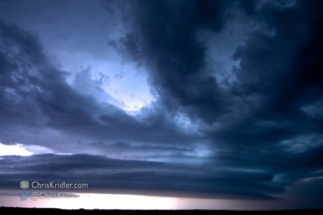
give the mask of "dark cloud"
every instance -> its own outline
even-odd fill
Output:
[[[202,42],[198,40],[197,35],[201,30],[208,31],[216,31],[220,33],[225,23],[235,21],[233,12],[233,8],[238,5],[228,1],[178,1],[174,4],[167,2],[163,4],[151,4],[146,1],[136,1],[125,8],[124,20],[129,30],[119,42],[123,45],[124,54],[129,55],[132,60],[143,62],[148,66],[152,85],[158,93],[163,104],[173,110],[183,111],[188,113],[192,118],[196,117],[210,123],[221,120],[223,116],[231,115],[236,118],[229,118],[233,123],[237,121],[235,114],[242,114],[244,109],[249,115],[245,124],[262,123],[258,121],[279,120],[273,128],[268,128],[268,133],[283,133],[279,140],[300,131],[296,124],[307,118],[300,109],[303,99],[321,99],[320,94],[322,78],[319,72],[321,67],[316,59],[320,59],[319,54],[315,50],[320,50],[320,45],[313,48],[309,41],[317,44],[320,32],[316,31],[322,16],[320,12],[310,13],[313,2],[309,3],[300,2],[294,5],[288,5],[283,2],[266,2],[258,6],[252,1],[239,1],[238,6],[250,13],[260,6],[259,12],[250,18],[251,26],[244,24],[254,30],[248,35],[246,43],[236,49],[233,58],[240,61],[240,67],[234,69],[237,79],[233,87],[227,92],[220,89],[214,76],[210,76],[206,71],[206,48]],[[311,68],[312,72],[306,72],[303,63],[310,61],[305,59],[313,61]],[[289,131],[280,128],[285,124],[292,124]],[[252,135],[262,137],[264,130],[258,134]],[[257,129],[249,129],[243,126],[247,130],[256,131]],[[312,53],[302,53],[307,50]],[[242,16],[238,12],[236,16]],[[307,63],[306,68],[310,67]],[[284,123],[280,123],[283,119]]]
[[[257,1],[253,0],[241,0],[240,2],[240,6],[243,11],[248,15],[254,15],[256,12]]]
[[[66,78],[70,71],[64,71],[57,66],[42,45],[38,36],[15,25],[0,20],[0,142],[6,144],[19,143],[44,146],[59,152],[73,153],[69,156],[53,155],[41,155],[26,157],[5,156],[0,159],[0,188],[15,188],[21,179],[35,180],[84,181],[95,189],[105,191],[116,189],[120,192],[166,195],[245,199],[275,199],[289,187],[301,184],[292,191],[303,195],[318,194],[316,189],[322,189],[323,121],[323,58],[322,1],[234,1],[151,1],[102,1],[101,5],[121,30],[118,39],[109,39],[108,46],[116,49],[125,61],[135,62],[138,69],[143,68],[147,72],[150,84],[156,96],[156,101],[133,116],[111,104],[114,99],[100,88],[101,84],[112,80],[102,74],[99,81],[91,79],[91,66],[76,74],[73,84],[67,84]],[[231,41],[241,37],[246,39],[232,51],[231,60],[215,59],[225,47],[232,49]],[[228,31],[239,36],[219,44]],[[319,195],[310,199],[317,205]],[[304,207],[310,207],[310,203],[304,200]],[[243,30],[237,31],[239,25]],[[286,198],[293,198],[286,194]]]
[[[294,7],[284,8],[276,7],[269,3],[262,6],[261,13],[257,19],[260,23],[264,23],[266,27],[250,34],[246,44],[237,48],[234,57],[240,60],[240,68],[236,70],[238,80],[232,91],[234,96],[245,102],[245,104],[239,104],[245,115],[236,120],[231,117],[228,127],[223,127],[221,133],[213,134],[226,142],[235,143],[248,146],[258,144],[262,146],[269,144],[277,144],[285,140],[300,138],[303,136],[320,135],[322,130],[321,116],[314,107],[322,110],[318,105],[322,99],[322,80],[320,54],[315,50],[323,44],[316,39],[323,33],[317,30],[322,14],[318,12],[313,14],[311,4],[302,2]],[[313,115],[304,107],[312,107]]]
[[[279,193],[284,191],[283,187],[271,181],[273,177],[269,172],[261,171],[257,172],[220,168],[211,169],[206,167],[193,168],[189,165],[179,164],[170,164],[162,162],[123,160],[115,160],[100,156],[82,155],[61,156],[47,154],[49,155],[37,155],[25,158],[12,156],[3,157],[4,159],[0,160],[1,166],[1,174],[1,178],[0,185],[2,189],[7,188],[16,189],[20,180],[39,181],[43,182],[50,181],[65,181],[68,183],[88,183],[90,190],[101,190],[101,192],[108,191],[112,189],[121,190],[128,193],[138,192],[139,189],[143,194],[148,191],[155,191],[155,194],[172,195],[176,193],[181,196],[212,197],[223,197],[255,199],[276,199],[265,194],[268,193]],[[10,180],[7,180],[6,174],[10,174]]]
[[[323,88],[322,69],[322,31],[319,25],[323,19],[322,14],[318,9],[321,3],[317,1],[297,1],[292,3],[285,1],[270,1],[257,4],[255,1],[178,1],[174,4],[167,2],[163,4],[151,4],[145,1],[138,1],[126,7],[123,19],[128,30],[125,35],[119,42],[125,55],[147,67],[151,82],[159,96],[161,103],[176,114],[185,112],[196,124],[200,120],[214,126],[199,126],[211,140],[214,150],[222,150],[233,156],[229,163],[222,163],[223,167],[235,163],[244,167],[250,166],[257,167],[278,173],[304,167],[298,174],[299,179],[310,172],[321,168],[322,164],[317,159],[322,153],[320,138],[322,134],[322,92]],[[207,46],[197,37],[200,31],[221,33],[226,24],[232,22],[239,23],[239,18],[243,21],[242,25],[248,29],[247,40],[236,49],[232,56],[234,60],[239,61],[239,66],[231,69],[235,76],[234,84],[226,91],[218,85],[216,76],[212,76],[207,70]],[[318,154],[311,158],[310,154],[314,152]],[[248,161],[245,166],[243,160]]]
[[[57,68],[44,51],[36,36],[15,26],[1,22],[1,52],[0,59],[1,75],[0,79],[1,83],[1,109],[0,114],[2,118],[1,125],[1,141],[5,143],[21,142],[25,144],[39,144],[55,148],[56,141],[75,147],[77,141],[85,142],[105,140],[116,141],[127,141],[156,144],[160,143],[169,144],[174,141],[179,144],[185,139],[186,143],[191,142],[184,130],[176,126],[165,114],[148,111],[143,111],[144,116],[137,119],[127,114],[118,108],[107,103],[103,104],[94,96],[101,97],[105,95],[98,87],[96,83],[90,80],[85,81],[78,76],[75,80],[76,90],[65,82],[65,72]],[[55,132],[61,134],[65,138],[56,138]],[[53,140],[47,139],[54,135]],[[78,85],[82,85],[88,89],[82,88]]]
[[[220,31],[223,27],[230,14],[229,6],[232,1],[187,1],[163,2],[163,4],[157,4],[146,1],[133,1],[126,7],[124,16],[125,24],[129,30],[125,36],[119,40],[120,45],[119,49],[133,60],[147,65],[150,72],[151,82],[164,104],[171,110],[180,108],[191,115],[210,122],[226,111],[226,101],[221,93],[214,77],[205,74],[206,61],[205,60],[205,53],[206,47],[197,40],[197,33],[202,30]]]

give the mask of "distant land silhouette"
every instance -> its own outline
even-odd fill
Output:
[[[264,214],[291,213],[300,212],[303,214],[322,214],[323,209],[315,209],[293,210],[254,210],[256,211],[250,210],[115,210],[85,209],[82,208],[78,209],[70,209],[70,210],[50,208],[29,208],[7,207],[0,207],[0,214],[8,214],[19,213],[23,214],[25,213],[32,214],[36,213],[49,214],[57,214],[61,215],[62,213],[71,214],[75,213],[76,214],[82,213],[83,214],[88,214],[93,213],[98,214],[118,214],[122,213],[137,214],[159,214],[170,213],[174,214],[179,213],[185,213],[194,212],[200,214],[200,213],[217,214],[217,215],[222,214]]]

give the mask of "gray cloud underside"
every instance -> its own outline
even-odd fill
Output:
[[[255,199],[275,199],[264,193],[279,193],[284,191],[283,187],[280,183],[271,181],[273,176],[271,173],[263,171],[248,172],[248,171],[221,168],[209,168],[201,166],[198,167],[180,164],[173,164],[158,162],[122,160],[111,159],[101,156],[81,155],[74,155],[66,156],[45,154],[47,155],[37,155],[29,157],[22,157],[8,156],[0,161],[1,165],[0,172],[1,179],[0,184],[2,189],[16,189],[21,178],[31,181],[39,181],[43,182],[52,181],[65,181],[68,183],[88,183],[90,190],[81,190],[75,192],[90,192],[92,191],[109,192],[109,190],[119,190],[130,194],[138,192],[139,189],[142,195],[150,191],[154,191],[155,195],[164,195],[173,196],[177,191],[177,196],[216,197],[246,198]]]

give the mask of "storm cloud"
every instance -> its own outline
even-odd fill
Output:
[[[117,1],[106,1],[82,2],[68,17],[74,17],[65,23],[59,22],[59,18],[49,19],[53,14],[63,14],[65,10],[58,7],[65,4],[66,8],[74,8],[76,2],[60,3],[32,1],[33,5],[41,7],[44,13],[30,15],[29,20],[43,17],[48,18],[48,25],[22,22],[32,9],[28,7],[15,17],[7,13],[0,14],[0,144],[10,146],[18,143],[27,149],[31,146],[39,146],[51,150],[53,154],[36,154],[27,157],[13,156],[0,156],[0,189],[15,189],[21,179],[40,181],[86,181],[97,192],[134,193],[169,196],[283,201],[284,198],[292,198],[285,189],[299,185],[294,194],[301,199],[302,187],[309,187],[307,195],[314,195],[312,203],[305,201],[303,207],[318,207],[319,197],[314,187],[322,189],[323,149],[323,58],[322,1],[287,1],[203,0],[149,1],[145,0]],[[151,89],[145,93],[155,98],[133,113],[125,108],[126,98],[135,98],[135,93],[141,93],[146,85]],[[63,29],[72,32],[56,38],[47,35],[48,26],[52,26],[54,32]],[[6,1],[0,3],[5,8],[17,9],[19,4]],[[134,80],[136,87],[130,82],[121,82],[121,90],[112,89],[119,80]],[[58,51],[52,44],[61,44],[65,37],[67,41],[64,50]],[[139,76],[147,79],[147,83],[136,81]],[[80,71],[68,70],[75,65],[80,67]],[[91,21],[94,10],[99,15]],[[101,27],[93,26],[92,23],[102,23]],[[30,30],[31,25],[39,29],[35,31]],[[125,94],[132,95],[127,97],[117,96]],[[82,26],[74,25],[81,22]]]

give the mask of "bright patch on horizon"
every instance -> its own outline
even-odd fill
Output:
[[[254,201],[250,201],[221,199],[193,198],[171,197],[148,196],[140,195],[117,194],[113,194],[75,193],[80,196],[75,198],[69,198],[43,199],[31,200],[29,197],[26,201],[21,201],[19,196],[11,195],[4,196],[0,194],[0,202],[2,202],[2,206],[9,207],[41,208],[46,208],[75,209],[85,209],[89,210],[94,209],[107,210],[111,209],[128,210],[195,210],[199,209],[214,210],[255,210],[264,209],[259,206],[255,208]]]
[[[33,154],[33,153],[25,149],[25,147],[21,144],[9,145],[5,145],[0,143],[0,156],[8,156],[12,155],[23,156],[29,156]]]
[[[0,156],[29,156],[39,154],[43,154],[54,153],[53,151],[45,147],[40,146],[36,145],[27,145],[21,144],[9,145],[5,145],[1,143],[0,144]],[[54,154],[58,154],[60,153],[56,153]]]
[[[125,210],[130,209],[153,210],[174,209],[176,206],[177,198],[169,197],[147,196],[139,195],[117,194],[104,194],[82,193],[83,194],[74,193],[80,196],[79,197],[73,198],[39,199],[35,201],[28,199],[26,201],[22,202],[31,207],[53,208],[70,209],[81,209],[79,208],[88,209],[120,209]]]

